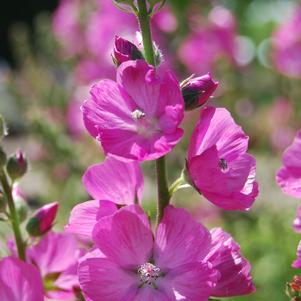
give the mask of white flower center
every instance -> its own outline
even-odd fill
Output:
[[[159,268],[154,265],[150,263],[145,263],[139,267],[137,271],[140,277],[141,284],[142,286],[145,284],[151,285],[155,286],[155,282],[161,275],[162,274],[160,268]]]
[[[221,158],[219,162],[219,166],[223,172],[226,172],[228,169],[228,164],[226,160],[222,158]]]
[[[137,109],[131,113],[132,117],[134,120],[138,120],[144,117],[145,117],[145,113],[142,111],[138,109]]]

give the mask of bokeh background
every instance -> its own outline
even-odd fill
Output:
[[[260,194],[253,208],[248,212],[227,212],[219,210],[190,189],[181,191],[174,199],[175,203],[189,208],[196,218],[210,227],[222,225],[240,243],[243,254],[251,261],[257,292],[253,295],[234,299],[263,301],[270,300],[279,301],[288,299],[284,294],[285,283],[301,271],[291,269],[300,236],[292,231],[292,224],[299,201],[282,194],[275,182],[275,171],[281,166],[281,156],[301,125],[301,3],[296,0],[194,0],[168,0],[164,8],[153,19],[153,32],[154,38],[163,55],[164,64],[176,71],[179,81],[193,74],[199,75],[210,72],[220,84],[211,103],[228,108],[250,137],[250,152],[256,156]],[[22,147],[30,160],[30,170],[20,184],[28,206],[33,209],[46,202],[59,201],[61,206],[56,227],[60,230],[66,224],[70,210],[75,204],[89,199],[80,182],[83,172],[90,164],[102,161],[103,155],[98,145],[88,136],[83,127],[79,108],[88,93],[91,84],[101,78],[114,78],[115,69],[111,57],[113,41],[116,34],[134,41],[138,27],[134,17],[118,10],[109,0],[75,0],[45,1],[28,0],[20,2],[10,0],[0,13],[0,111],[8,123],[10,136],[5,140],[4,148],[10,152]],[[187,113],[183,125],[186,134],[184,139],[168,157],[169,177],[171,181],[177,178],[184,164],[188,140],[200,112]],[[144,163],[143,167],[146,175],[145,207],[152,215],[155,211],[154,176],[154,163]],[[7,227],[0,225],[0,256],[6,253],[5,243]]]

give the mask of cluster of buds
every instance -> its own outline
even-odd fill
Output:
[[[286,284],[286,293],[288,297],[289,297],[291,301],[301,301],[301,277],[296,275],[295,274],[292,281]]]

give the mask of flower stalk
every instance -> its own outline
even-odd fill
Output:
[[[137,0],[138,7],[138,11],[137,15],[142,37],[144,49],[145,58],[148,63],[155,66],[155,55],[154,51],[151,31],[150,20],[150,14],[147,8],[146,0]],[[159,223],[163,216],[164,212],[164,208],[169,204],[170,196],[168,187],[166,167],[165,157],[164,156],[156,160],[157,185],[158,187],[158,205],[157,220]]]
[[[0,180],[2,187],[7,199],[7,203],[9,208],[9,213],[15,238],[15,240],[17,248],[18,256],[21,260],[25,261],[26,260],[25,251],[25,245],[22,238],[20,228],[20,223],[18,214],[16,210],[12,194],[12,187],[9,183],[7,175],[3,167],[1,167],[0,170]]]

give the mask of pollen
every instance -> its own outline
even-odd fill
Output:
[[[150,263],[145,263],[139,267],[137,271],[140,276],[140,280],[142,285],[146,284],[151,285],[155,285],[155,281],[161,276],[161,272],[160,268],[159,268],[154,265]]]
[[[137,109],[131,113],[132,117],[134,120],[138,120],[144,117],[145,117],[145,113],[142,111],[138,109]]]

